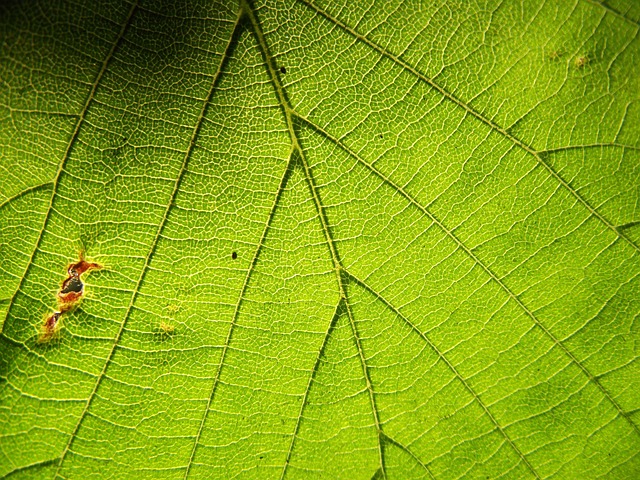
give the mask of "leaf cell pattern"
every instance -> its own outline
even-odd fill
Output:
[[[633,1],[522,2],[312,1],[115,1],[10,3],[2,7],[0,193],[1,310],[0,354],[0,475],[15,478],[84,478],[95,476],[154,478],[634,478],[640,471],[640,341],[640,130],[640,12]],[[38,330],[55,305],[55,294],[78,250],[105,266],[87,278],[83,303],[68,314],[58,339],[39,344]]]

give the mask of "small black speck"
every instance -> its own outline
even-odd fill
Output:
[[[263,459],[263,456],[258,457],[261,459]]]
[[[233,260],[237,259],[237,255],[238,256],[236,252],[234,252],[236,251],[232,252],[232,259],[235,259]]]
[[[381,135],[380,133],[379,138],[382,139],[383,137],[382,133]]]
[[[281,68],[280,66],[280,71],[282,74],[286,74],[286,69],[283,65]]]

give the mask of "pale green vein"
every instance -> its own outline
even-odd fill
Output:
[[[65,112],[37,110],[37,109],[30,110],[26,109],[12,108],[11,111],[11,115],[18,113],[20,114],[39,115],[45,115],[49,117],[72,118],[76,118],[79,114]]]
[[[33,192],[49,187],[53,186],[55,184],[52,182],[45,182],[43,183],[29,187],[6,199],[4,202],[0,203],[0,210],[11,204],[13,202]]]
[[[406,453],[418,464],[424,469],[432,480],[435,480],[435,477],[427,465],[422,462],[411,449],[402,443],[383,432],[380,433],[384,441],[394,445],[399,448]]]
[[[216,72],[212,80],[209,91],[203,103],[192,132],[188,147],[184,154],[181,165],[166,207],[146,256],[145,261],[129,302],[128,306],[103,367],[86,402],[85,406],[61,455],[54,478],[57,477],[83,421],[86,417],[93,400],[104,377],[122,336],[145,277],[163,231],[165,227],[185,173],[209,105],[221,75],[224,62],[231,45],[231,36],[227,49],[221,59]]]
[[[95,96],[98,87],[117,48],[121,42],[138,6],[139,0],[136,0],[131,6],[125,21],[122,26],[117,37],[103,61],[100,69],[94,80],[93,84],[77,120],[69,141],[63,154],[53,181],[50,182],[53,186],[51,195],[42,227],[19,283],[16,289],[10,299],[6,311],[5,317],[0,328],[0,334],[3,332],[5,324],[10,314],[13,305],[18,294],[22,288],[25,280],[30,269],[33,264],[36,254],[39,249],[48,226],[51,217],[60,179],[67,161],[75,144],[89,108]]]
[[[564,147],[560,147],[538,151],[538,154],[542,155],[545,154],[552,154],[557,152],[575,150],[583,150],[601,148],[618,148],[623,150],[640,151],[640,147],[633,146],[616,143],[593,143],[595,144],[577,145],[572,145]]]
[[[584,0],[591,4],[596,5],[602,8],[611,14],[633,25],[637,28],[640,27],[640,22],[637,21],[628,17],[622,12],[610,6],[607,2],[603,1],[595,0]]]
[[[347,314],[357,348],[369,396],[375,423],[378,442],[379,453],[382,478],[386,480],[385,462],[384,451],[382,443],[382,429],[379,417],[378,409],[376,405],[375,396],[366,360],[351,307],[346,296],[346,290],[344,300]],[[344,277],[346,273],[343,269],[340,275],[343,279],[343,284],[346,283]]]
[[[481,113],[440,86],[435,81],[419,71],[414,67],[397,56],[385,49],[347,25],[307,0],[297,0],[377,52],[382,56],[390,60],[430,86],[450,101],[455,104],[486,125],[506,138],[513,143],[533,156],[539,164],[543,166],[549,173],[558,182],[581,204],[596,218],[601,222],[617,236],[625,241],[640,254],[640,247],[627,235],[618,229],[584,199],[552,166],[545,162],[539,152]]]
[[[571,351],[548,330],[537,318],[534,314],[510,288],[487,266],[450,230],[436,217],[402,188],[373,166],[367,162],[343,143],[318,126],[294,112],[296,117],[343,150],[398,193],[407,201],[419,210],[443,231],[449,237],[479,266],[490,276],[511,299],[515,301],[518,305],[533,322],[583,373],[600,391],[615,408],[620,416],[628,422],[638,435],[640,435],[640,429],[618,403],[602,385],[596,377],[575,357]]]
[[[343,312],[344,306],[344,302],[342,298],[337,305],[334,313],[324,337],[309,378],[308,383],[303,396],[299,412],[296,420],[296,424],[289,447],[286,459],[281,473],[280,480],[284,480],[287,471],[295,444],[297,438],[310,391],[320,366],[320,363],[324,354],[328,341],[333,330]]]
[[[506,441],[534,476],[539,479],[540,477],[529,462],[526,457],[509,436],[490,411],[480,397],[459,372],[456,368],[431,340],[428,336],[424,333],[385,298],[364,282],[346,270],[345,274],[353,281],[368,291],[375,297],[382,302],[382,304],[411,328],[414,332],[418,334],[429,347],[445,364],[449,369],[458,379],[479,405]]]
[[[242,0],[241,4],[252,26],[260,47],[275,90],[286,120],[293,148],[293,154],[299,156],[299,161],[302,165],[310,193],[313,199],[332,260],[336,276],[337,284],[340,296],[343,300],[353,328],[354,338],[358,347],[363,367],[363,371],[369,394],[372,412],[375,422],[380,466],[383,478],[386,478],[382,440],[380,435],[381,429],[378,411],[376,405],[372,386],[369,378],[365,360],[355,326],[348,301],[346,288],[342,272],[342,266],[323,206],[308,162],[303,149],[300,144],[293,120],[294,113],[288,100],[278,75],[258,18],[248,0]]]
[[[220,382],[221,371],[224,364],[231,340],[232,336],[248,286],[269,231],[281,197],[285,189],[293,168],[293,151],[283,175],[276,194],[263,231],[257,246],[242,286],[239,297],[234,309],[234,313],[229,327],[212,387],[202,419],[199,427],[185,472],[184,479],[188,477],[195,458],[196,453],[200,438],[218,386]]]
[[[56,458],[46,460],[37,462],[23,466],[17,468],[7,473],[3,478],[9,478],[15,475],[21,474],[25,474],[27,472],[31,470],[36,470],[42,467],[46,467],[50,465],[54,465],[58,460],[57,456]]]
[[[207,402],[193,445],[183,479],[187,479],[192,467],[203,430],[220,381],[221,373],[231,341],[234,329],[237,323],[239,317],[240,311],[248,286],[269,231],[281,197],[285,189],[292,170],[292,166],[294,159],[293,151],[292,151],[286,166],[263,230],[249,267],[245,276],[229,327],[218,366]],[[246,11],[242,6],[239,10],[238,15],[234,29],[230,38],[225,57],[229,56],[230,50],[233,46],[234,39],[240,34],[245,19]]]
[[[633,221],[622,225],[617,226],[617,229],[622,230],[628,229],[634,227],[638,225],[640,225],[640,221]]]
[[[4,334],[0,333],[0,338],[15,347],[24,349],[28,354],[32,355],[46,364],[65,370],[71,373],[78,373],[84,376],[87,376],[95,379],[96,375],[77,367],[74,367],[63,363],[55,362],[48,358],[40,351],[31,349],[27,344],[16,340]],[[8,377],[0,377],[4,379],[8,381]]]

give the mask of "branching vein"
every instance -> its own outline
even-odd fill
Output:
[[[419,71],[413,66],[374,42],[344,23],[307,0],[297,0],[299,1],[366,45],[412,74],[438,92],[445,98],[457,105],[481,122],[500,134],[535,158],[536,161],[548,171],[550,175],[596,218],[617,236],[622,239],[640,254],[640,247],[623,231],[618,230],[615,226],[596,209],[592,206],[546,161],[539,152],[481,113],[439,85],[435,81]]]

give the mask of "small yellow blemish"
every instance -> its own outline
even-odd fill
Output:
[[[180,310],[180,306],[176,304],[168,304],[166,308],[170,313],[174,314]]]
[[[585,56],[580,56],[576,58],[575,57],[574,64],[577,69],[580,69],[584,67],[588,62],[588,58]]]
[[[563,54],[561,51],[557,50],[554,50],[550,52],[548,56],[550,60],[557,60],[563,56]]]
[[[175,329],[175,326],[164,321],[161,321],[159,325],[162,334],[166,335],[170,335],[174,333]]]

